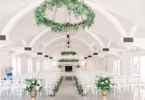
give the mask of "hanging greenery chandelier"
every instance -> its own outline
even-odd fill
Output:
[[[58,60],[58,62],[67,62],[65,63],[70,62],[79,62],[79,59],[63,59],[65,58]]]
[[[36,8],[35,12],[35,16],[36,22],[38,26],[43,25],[47,27],[50,27],[53,32],[65,32],[76,31],[80,29],[83,29],[91,27],[94,22],[95,15],[92,9],[85,4],[84,2],[80,2],[77,0],[47,0],[43,2],[40,6]],[[47,9],[53,11],[59,8],[62,8],[64,5],[67,8],[69,16],[70,15],[74,15],[75,17],[76,18],[81,17],[82,19],[82,21],[77,23],[66,22],[62,23],[55,22],[54,19],[48,19],[46,15],[46,11]]]
[[[64,51],[60,53],[62,54],[60,55],[64,56],[73,55],[73,56],[77,54],[76,52],[72,51]]]

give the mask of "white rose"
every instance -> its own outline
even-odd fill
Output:
[[[38,80],[38,84],[41,84],[41,82],[42,81]]]
[[[35,83],[35,81],[32,81],[32,83]]]
[[[39,90],[39,86],[36,86],[36,90],[38,91]]]
[[[104,81],[107,83],[108,83],[108,80]]]

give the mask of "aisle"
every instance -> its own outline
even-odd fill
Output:
[[[55,100],[82,100],[82,96],[81,98],[78,94],[78,92],[76,88],[74,80],[63,80],[62,84],[61,84],[59,92],[56,94]]]

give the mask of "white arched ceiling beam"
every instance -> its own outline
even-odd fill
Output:
[[[65,44],[66,43],[62,43],[58,44],[54,46],[50,49],[49,50],[47,53],[49,56],[51,51],[52,52],[53,49],[57,47]],[[85,54],[89,54],[89,53],[81,44],[73,43],[75,42],[71,43],[74,44],[80,47],[85,53]]]
[[[31,48],[42,36],[50,31],[51,30],[47,28],[43,30],[43,31],[39,33],[34,37],[29,45]],[[105,47],[104,44],[100,38],[94,33],[89,30],[87,30],[85,31],[89,34],[93,37],[94,37],[96,41],[98,41],[99,44],[102,48]]]
[[[43,52],[46,48],[48,46],[53,42],[59,40],[57,39],[62,39],[67,37],[65,36],[60,36],[58,37],[57,37],[51,40],[43,46],[43,48],[39,51]],[[78,40],[86,45],[90,48],[93,53],[94,51],[94,49],[84,40],[80,38],[73,36],[70,37]]]
[[[51,51],[55,48],[60,45],[63,45],[61,44],[57,44],[57,45],[53,47],[49,50],[47,54],[51,53]],[[106,60],[108,60],[106,58],[100,55],[97,55],[97,57],[102,58]],[[86,49],[80,45],[78,46],[82,47],[86,52]],[[78,45],[78,44],[77,43],[77,45]]]
[[[16,14],[12,17],[3,29],[1,33],[3,35],[8,35],[16,24],[20,21],[19,20],[35,8],[41,4],[44,0],[42,0],[33,4],[29,5],[21,10]],[[118,31],[122,37],[128,36],[127,35],[124,29],[118,21],[118,20],[115,19],[115,17],[113,17],[110,13],[100,6],[98,5],[96,5],[91,2],[87,0],[84,1],[93,8],[101,13],[113,24]]]
[[[23,51],[21,52],[17,52],[10,55],[11,58],[17,56],[21,54],[23,54],[31,52],[32,51]]]
[[[53,39],[43,46],[43,48],[39,51],[43,52],[46,48],[48,46],[55,41],[59,40],[57,39],[62,39],[67,37],[65,36],[61,36]],[[94,49],[85,41],[77,37],[72,36],[70,37],[78,40],[81,41],[81,42],[86,44],[91,50],[92,54],[94,51]],[[21,51],[23,52],[18,52],[14,53],[11,55],[12,57],[15,56],[22,54],[28,53],[25,51]]]
[[[138,26],[133,26],[130,32],[129,37],[134,37],[135,34],[138,29]]]
[[[21,40],[22,43],[24,47],[27,47],[28,46],[25,40]]]
[[[31,4],[26,7],[22,9],[11,18],[8,22],[3,29],[1,33],[1,35],[9,35],[9,34],[11,31],[15,26],[21,19],[23,17],[27,14],[32,10],[41,4],[44,0],[40,0],[42,1],[39,1],[35,3]]]
[[[101,47],[104,48],[105,46],[101,39],[93,32],[87,29],[85,31],[88,33],[97,40]]]
[[[110,22],[116,29],[121,36],[122,37],[126,37],[127,35],[127,34],[125,30],[118,20],[110,13],[106,10],[100,6],[96,4],[89,1],[90,0],[85,0],[86,4],[87,4],[91,7],[100,12],[104,17],[110,21]]]
[[[39,33],[34,37],[29,45],[31,48],[43,35],[50,31],[50,30],[51,29],[47,28],[45,29]]]
[[[139,43],[125,43],[125,44],[133,47],[137,47],[137,48],[145,50],[145,44],[140,45]]]
[[[88,54],[87,50],[82,46],[79,44],[73,42],[72,44],[78,45],[85,53],[86,54]],[[45,54],[49,55],[49,54],[52,50],[58,46],[62,45],[66,42],[58,44],[48,50],[50,51]],[[33,58],[37,56],[38,55],[34,55],[30,57],[28,57],[32,59]]]
[[[115,52],[108,52],[106,53],[111,54],[119,58],[123,59],[123,56]]]
[[[106,47],[109,48],[112,42],[110,41],[109,40]]]
[[[145,50],[145,46],[144,48],[145,42],[145,38],[135,38],[134,36],[138,28],[138,26],[133,26],[131,30],[130,29],[129,37],[133,37],[133,42],[131,43],[124,43],[122,38],[122,40],[123,44],[129,46],[130,47],[129,50],[131,47],[130,46],[140,48],[138,49],[142,49]]]
[[[67,37],[65,36],[61,36],[53,39],[43,46],[43,48],[39,51],[43,52],[47,46],[48,46],[53,42],[59,40],[57,39],[62,39]],[[73,36],[70,37],[78,40],[85,44],[90,48],[92,53],[94,52],[94,49],[85,41],[77,37]],[[13,56],[14,55],[15,56],[21,54],[28,53],[24,51],[22,52],[17,52],[11,55]]]
[[[104,52],[112,55],[113,55],[122,59],[123,57],[123,56],[116,52],[120,52],[124,50],[123,49],[115,48],[109,48],[109,51],[108,52]]]

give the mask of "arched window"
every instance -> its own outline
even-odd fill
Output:
[[[33,71],[33,61],[34,60],[31,59],[27,60],[27,63],[28,73],[32,73]]]
[[[120,75],[120,59],[114,59],[113,61],[114,71],[115,75]]]
[[[40,70],[40,61],[38,61],[40,60],[36,61],[36,71],[39,72]]]
[[[12,65],[13,71],[12,69],[13,76],[21,75],[21,58],[17,57],[12,57]]]

